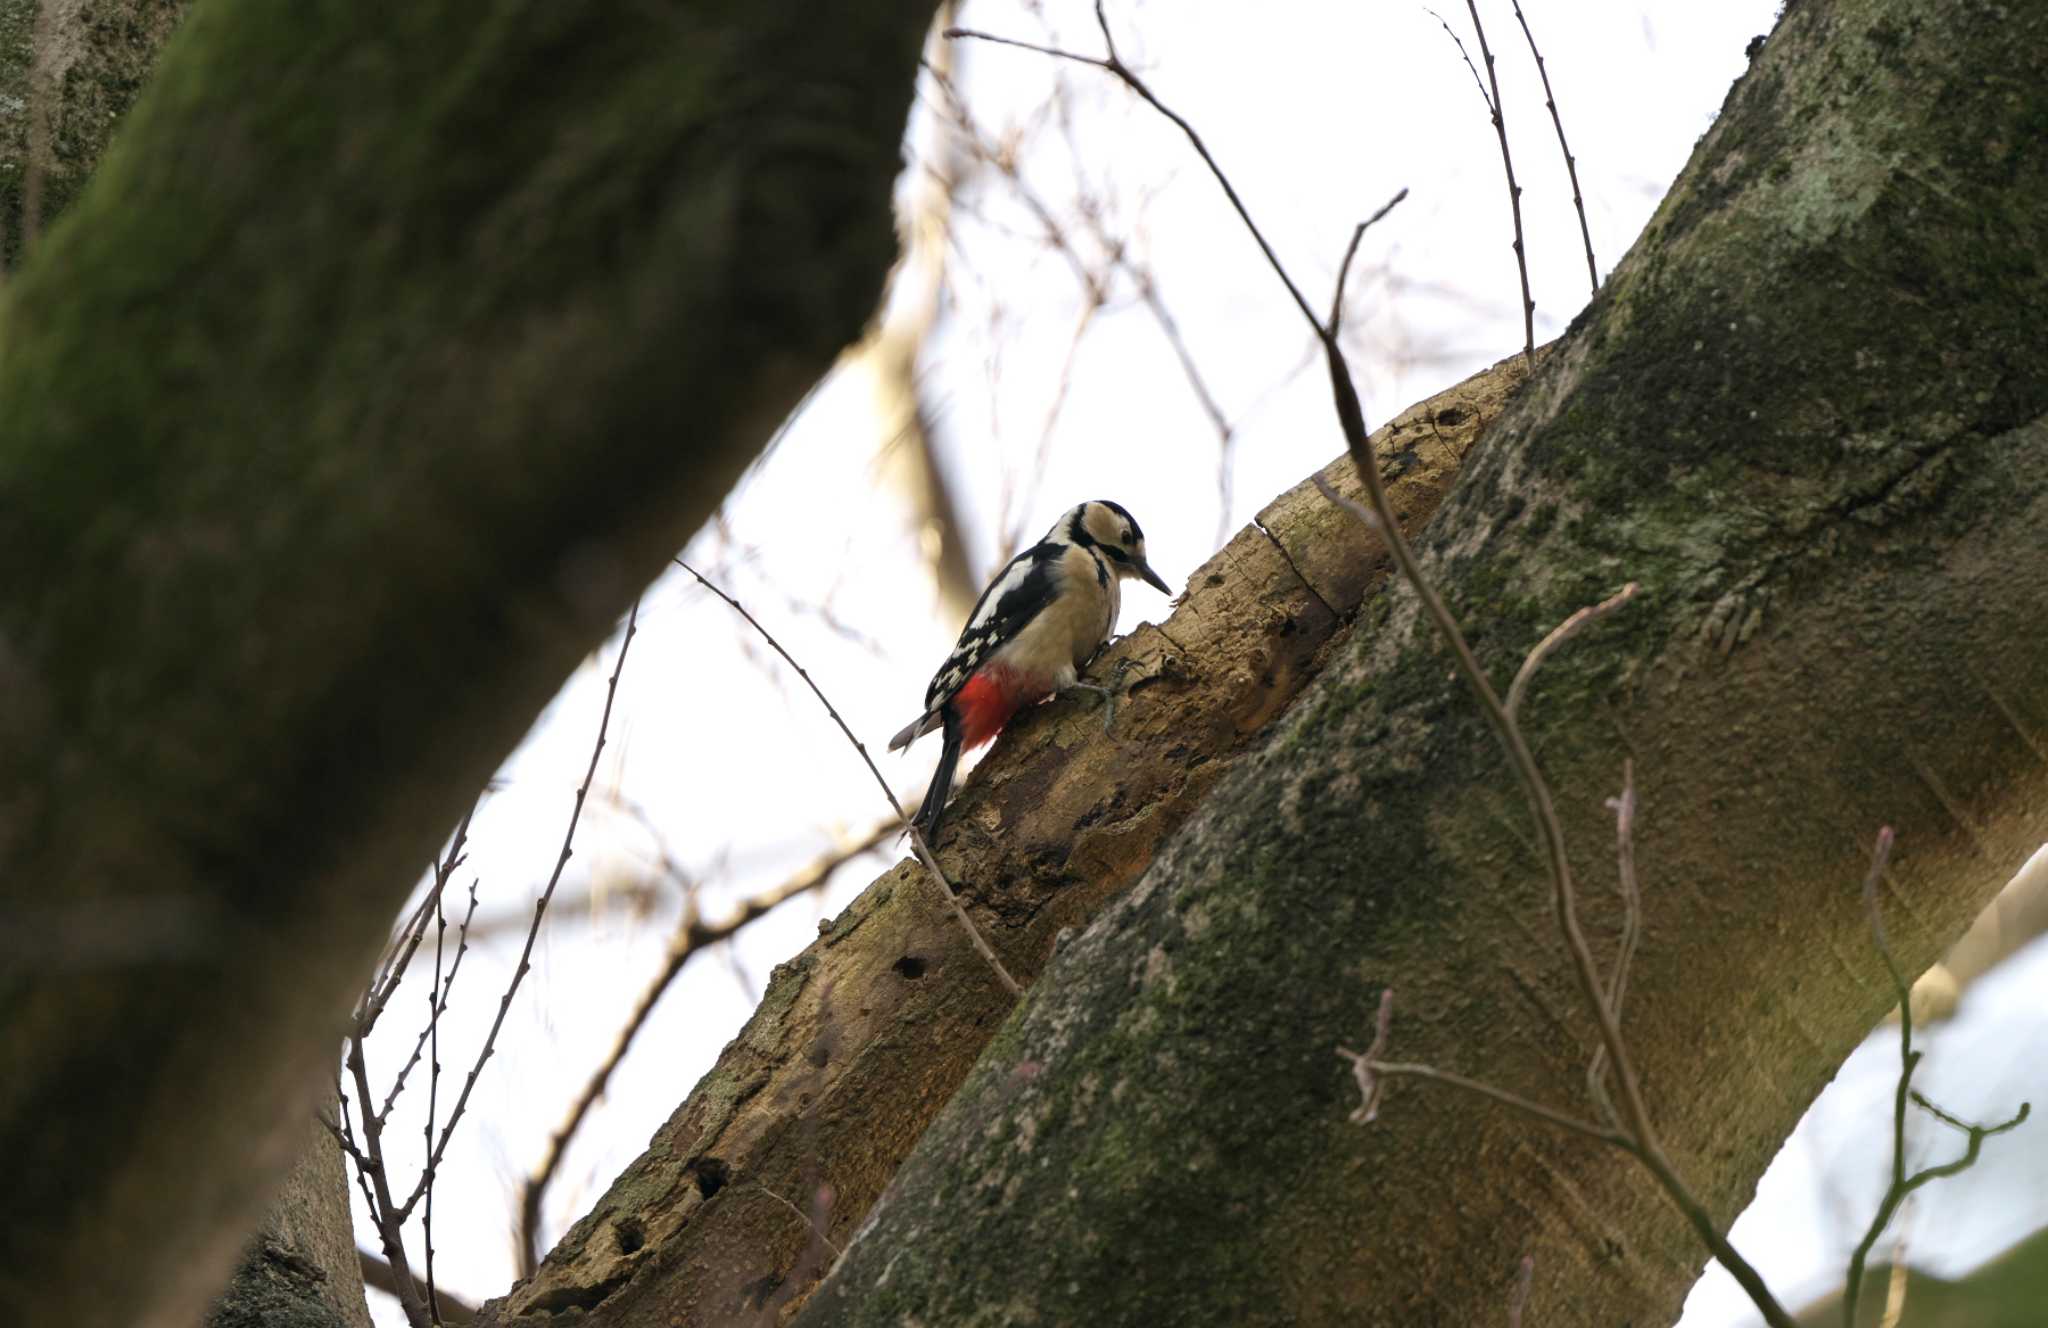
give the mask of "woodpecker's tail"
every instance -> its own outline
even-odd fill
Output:
[[[928,711],[917,718],[893,736],[887,745],[888,750],[893,751],[906,748],[916,739],[938,727],[941,721],[937,711]]]
[[[962,746],[962,736],[959,722],[948,713],[943,722],[943,743],[939,761],[919,810],[912,821],[923,833],[928,844],[935,845]]]

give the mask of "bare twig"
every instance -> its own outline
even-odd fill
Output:
[[[807,1214],[792,1201],[770,1189],[765,1184],[758,1187],[761,1192],[790,1210],[807,1228],[815,1238],[823,1242],[833,1253],[835,1257],[843,1254],[843,1250],[829,1235],[822,1225],[811,1215]]]
[[[749,899],[728,916],[715,922],[704,922],[691,902],[669,943],[663,967],[645,987],[611,1047],[549,1139],[543,1158],[522,1186],[519,1229],[520,1276],[530,1276],[538,1264],[541,1209],[545,1192],[554,1177],[570,1144],[659,1001],[693,955],[728,940],[745,927],[790,899],[822,887],[840,867],[883,843],[896,826],[884,821],[862,836],[823,855],[780,884]]]
[[[446,923],[441,893],[437,890],[435,901],[436,946],[433,982],[428,995],[429,1071],[429,1099],[427,1115],[422,1128],[423,1154],[431,1149],[438,1112],[438,1090],[441,1067],[438,1033],[439,1018],[446,1005],[444,979],[444,962]],[[422,1221],[422,1241],[426,1280],[426,1306],[432,1323],[442,1323],[434,1271],[433,1219],[435,1186],[429,1183]],[[445,976],[452,979],[452,971]]]
[[[1542,1121],[1595,1141],[1633,1153],[1637,1151],[1629,1137],[1620,1130],[1583,1119],[1485,1082],[1425,1064],[1375,1061],[1372,1067],[1375,1072],[1385,1076],[1418,1078],[1446,1084],[1509,1107]]]
[[[1637,803],[1630,758],[1624,760],[1623,789],[1618,797],[1607,800],[1606,806],[1616,815],[1618,886],[1623,908],[1623,930],[1607,987],[1607,1000],[1619,1020],[1625,1000],[1628,975],[1641,930],[1641,900],[1634,859],[1633,828]],[[1605,1086],[1606,1052],[1604,1045],[1596,1048],[1587,1069],[1588,1094],[1610,1121],[1614,1118],[1612,1102]]]
[[[1508,1318],[1509,1328],[1522,1328],[1524,1314],[1533,1286],[1534,1258],[1530,1255],[1525,1255],[1519,1264],[1515,1284],[1510,1296]]]
[[[376,975],[359,1003],[353,1021],[354,1036],[367,1038],[395,993],[425,933],[427,923],[453,874],[466,860],[465,848],[474,810],[473,805],[458,825],[445,852],[434,866],[434,881],[418,907],[400,930]]]
[[[1510,200],[1514,234],[1513,245],[1520,279],[1525,328],[1525,359],[1533,364],[1533,304],[1528,273],[1519,200],[1521,191],[1515,179],[1504,120],[1495,66],[1474,1],[1467,0],[1486,67],[1486,75],[1483,80],[1461,38],[1441,14],[1425,5],[1423,9],[1434,17],[1453,42],[1472,76],[1488,112],[1500,145]]]
[[[1624,759],[1622,794],[1606,803],[1616,816],[1618,884],[1624,911],[1624,928],[1609,986],[1608,999],[1618,1019],[1623,1011],[1629,971],[1641,930],[1641,897],[1634,859],[1633,828],[1637,802],[1631,759]]]
[[[1454,44],[1461,58],[1470,72],[1476,87],[1491,116],[1494,109],[1493,97],[1489,94],[1485,81],[1480,74],[1459,34],[1452,28],[1442,14],[1428,5],[1423,5],[1424,10],[1437,20],[1445,33]]]
[[[1340,1045],[1337,1049],[1339,1056],[1350,1062],[1361,1097],[1361,1105],[1351,1113],[1350,1118],[1354,1123],[1367,1124],[1376,1119],[1384,1085],[1374,1071],[1377,1060],[1384,1052],[1389,1038],[1393,991],[1391,987],[1383,989],[1375,1024],[1375,1035],[1366,1052],[1362,1054]]]
[[[1901,1065],[1894,1095],[1892,1127],[1891,1180],[1869,1225],[1851,1256],[1843,1298],[1844,1323],[1854,1328],[1867,1257],[1905,1199],[1927,1183],[1963,1172],[1977,1162],[1984,1140],[2017,1128],[2030,1115],[2030,1103],[2023,1102],[2014,1116],[1994,1126],[1982,1126],[1961,1119],[1941,1109],[1911,1088],[1911,1080],[1923,1055],[1912,1045],[1913,1027],[1910,987],[1891,952],[1883,925],[1879,891],[1894,841],[1892,827],[1884,826],[1878,832],[1872,863],[1863,885],[1862,896],[1874,941],[1898,1001]],[[1956,1159],[1908,1174],[1906,1160],[1906,1121],[1910,1102],[1966,1136],[1964,1154]]]
[[[1505,705],[1507,716],[1518,721],[1521,702],[1536,672],[1554,651],[1585,627],[1623,606],[1639,592],[1639,584],[1630,581],[1617,593],[1601,603],[1577,610],[1551,631],[1528,653],[1511,684]]]
[[[398,1283],[391,1266],[385,1259],[370,1251],[358,1248],[358,1257],[364,1284],[372,1289],[396,1296]],[[451,1325],[463,1325],[473,1322],[476,1316],[476,1309],[453,1295],[442,1291],[439,1302],[443,1323]]]
[[[469,891],[467,908],[458,929],[458,946],[446,977],[440,986],[437,1014],[446,1012],[449,993],[468,950],[472,924],[478,907],[478,883],[473,878]],[[379,1110],[380,1120],[388,1117],[396,1100],[402,1092],[410,1073],[421,1058],[434,1025],[430,1022],[416,1037],[407,1060],[400,1068]]]
[[[1524,34],[1538,71],[1545,95],[1547,109],[1551,114],[1572,189],[1574,206],[1581,229],[1591,291],[1596,295],[1599,287],[1598,271],[1591,242],[1587,214],[1576,171],[1575,158],[1569,147],[1544,60],[1518,0],[1511,0],[1514,14]]]
[[[1408,188],[1403,187],[1370,216],[1355,227],[1340,264],[1335,283],[1331,309],[1327,323],[1327,334],[1334,339],[1340,329],[1345,290],[1349,272],[1363,236],[1367,230],[1384,218],[1410,194]]]
[[[798,673],[867,767],[908,834],[914,854],[926,868],[973,944],[1011,996],[1022,996],[1022,989],[998,958],[969,917],[921,833],[908,819],[899,800],[875,765],[864,744],[856,736],[810,675],[741,603],[699,574],[694,568],[677,557],[674,562],[735,611]]]
[[[1581,1120],[1567,1113],[1478,1080],[1422,1064],[1391,1062],[1380,1059],[1389,1040],[1393,991],[1383,989],[1376,1019],[1374,1040],[1364,1054],[1339,1046],[1336,1053],[1351,1064],[1355,1081],[1361,1093],[1361,1105],[1350,1114],[1351,1121],[1364,1125],[1376,1119],[1386,1077],[1411,1077],[1449,1084],[1506,1105],[1536,1118],[1601,1142],[1633,1151],[1630,1139],[1619,1130]]]
[[[603,752],[620,676],[637,630],[637,598],[628,616],[617,659],[609,679],[597,733],[582,782],[578,786],[553,869],[536,902],[532,921],[517,965],[503,994],[491,1027],[415,1187],[398,1214],[400,1222],[407,1218],[422,1195],[431,1188],[451,1138],[463,1115],[470,1096],[490,1055],[516,992],[531,967],[531,957],[548,904],[573,853],[574,836]]]
[[[1531,292],[1520,203],[1521,188],[1516,182],[1504,119],[1504,108],[1498,84],[1496,68],[1478,11],[1475,0],[1467,0],[1468,10],[1475,28],[1491,91],[1490,101],[1491,117],[1501,149],[1514,229],[1513,249],[1515,254],[1520,282],[1525,329],[1525,361],[1532,365],[1534,352],[1533,323],[1534,302]]]
[[[403,1220],[390,1187],[389,1169],[383,1146],[383,1121],[365,1105],[362,1114],[363,1143],[361,1149],[347,1148],[356,1163],[372,1222],[392,1272],[395,1294],[411,1328],[430,1328],[431,1322],[404,1250]],[[362,1039],[350,1038],[347,1043],[346,1064],[360,1101],[367,1104],[371,1097]]]
[[[1120,60],[1104,13],[1102,0],[1097,0],[1096,15],[1108,53],[1105,59],[965,28],[949,28],[942,34],[949,39],[975,39],[1025,50],[1100,69],[1114,76],[1182,131],[1209,169],[1298,307],[1312,325],[1319,325],[1312,307],[1284,269],[1263,233],[1253,222],[1245,205],[1191,123],[1160,101],[1143,80]]]

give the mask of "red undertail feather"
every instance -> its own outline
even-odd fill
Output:
[[[1044,682],[1008,668],[992,666],[975,673],[957,692],[952,701],[961,719],[963,749],[970,750],[992,739],[1019,709],[1048,695],[1051,688]]]

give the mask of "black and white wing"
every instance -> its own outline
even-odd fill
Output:
[[[984,590],[947,661],[930,681],[925,700],[927,714],[938,709],[960,689],[979,666],[1003,644],[1016,638],[1028,623],[1052,603],[1059,593],[1062,546],[1043,542],[1018,554]]]
[[[893,751],[940,727],[940,711],[990,655],[1013,638],[1058,597],[1062,547],[1048,541],[1017,554],[988,585],[976,603],[952,653],[931,680],[926,693],[924,712],[891,739],[888,747]]]

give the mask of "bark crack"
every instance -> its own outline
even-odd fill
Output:
[[[1308,579],[1282,541],[1263,522],[1259,517],[1255,516],[1250,524],[1268,540],[1314,599],[1334,618],[1342,617]]]

